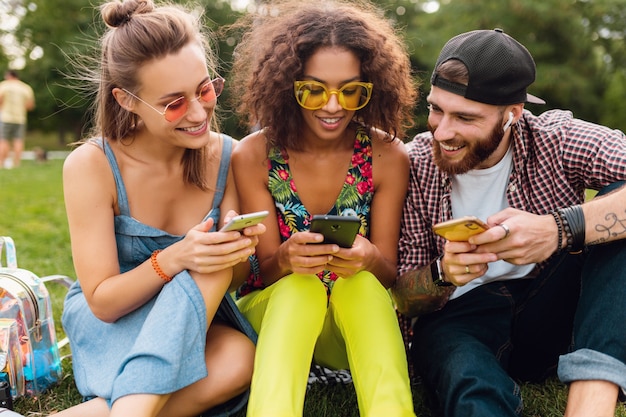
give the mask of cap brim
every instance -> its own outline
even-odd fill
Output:
[[[547,103],[542,99],[538,97],[527,93],[527,95],[526,102],[534,104],[539,104],[543,105]]]

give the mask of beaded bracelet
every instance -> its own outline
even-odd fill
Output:
[[[567,240],[567,244],[566,249],[571,253],[580,253],[584,249],[585,243],[585,223],[584,214],[581,205],[576,205],[574,206],[558,210],[560,216],[563,222],[563,227]]]
[[[160,250],[156,250],[154,251],[153,251],[150,258],[152,267],[157,274],[165,283],[169,283],[173,278],[165,274],[161,268],[160,267],[157,260],[157,255],[162,251]]]
[[[553,216],[557,226],[558,234],[558,240],[557,249],[555,253],[557,254],[561,253],[562,249],[561,247],[563,238],[563,229],[561,217],[557,211],[551,212],[552,217]]]

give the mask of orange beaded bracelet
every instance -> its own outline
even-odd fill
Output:
[[[162,251],[160,250],[155,250],[151,255],[151,264],[154,270],[158,275],[161,279],[163,279],[166,283],[170,282],[173,278],[165,274],[161,268],[160,267],[157,260],[157,255]]]

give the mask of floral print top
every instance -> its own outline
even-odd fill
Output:
[[[354,145],[354,150],[342,189],[334,205],[326,215],[358,216],[362,223],[358,234],[367,238],[369,234],[370,212],[374,189],[372,175],[372,151],[371,140],[366,131],[365,127],[359,126],[357,130]],[[283,149],[274,148],[269,151],[268,164],[269,176],[268,187],[275,203],[281,241],[285,241],[295,232],[308,230],[312,216],[300,200],[297,189],[290,170],[288,155]],[[256,272],[237,290],[237,297],[243,296],[254,290],[264,288],[260,275]],[[332,287],[338,276],[333,272],[326,270],[317,274],[327,288],[327,293],[330,294]]]

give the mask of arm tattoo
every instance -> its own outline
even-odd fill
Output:
[[[399,312],[409,317],[414,317],[426,313],[441,309],[445,304],[449,297],[456,287],[453,286],[443,287],[435,285],[432,278],[429,265],[420,268],[408,271],[397,278],[395,285],[391,288],[391,292]]]
[[[589,243],[590,245],[603,243],[607,242],[613,238],[622,236],[626,235],[626,218],[619,218],[617,213],[609,213],[604,217],[608,224],[598,224],[595,226],[595,230],[600,233],[604,235],[599,238],[595,241]]]

